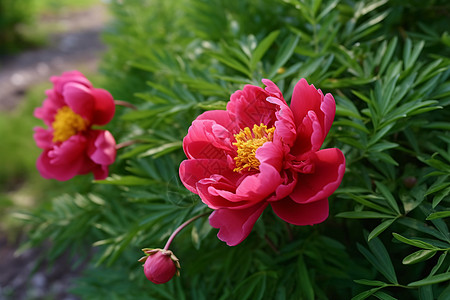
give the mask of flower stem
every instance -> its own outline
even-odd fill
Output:
[[[130,108],[134,110],[138,110],[138,108],[132,104],[128,102],[121,100],[114,100],[115,105],[123,106],[126,107]]]
[[[196,216],[188,220],[182,224],[172,233],[163,249],[167,251],[171,243],[177,234],[185,227],[194,221],[202,217],[211,214],[208,212]]]

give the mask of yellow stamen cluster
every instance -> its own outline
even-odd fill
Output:
[[[71,137],[79,132],[83,131],[87,129],[88,125],[87,121],[82,117],[74,112],[68,106],[64,106],[57,111],[54,122],[52,123],[53,133],[53,142],[61,142],[65,141]]]
[[[255,124],[252,130],[248,127],[241,129],[239,133],[234,135],[236,142],[232,144],[237,147],[237,155],[234,159],[236,164],[236,168],[232,171],[239,172],[245,170],[249,171],[253,169],[254,170],[259,170],[260,161],[255,157],[256,150],[260,147],[265,143],[273,140],[273,135],[276,127],[273,127],[268,129],[267,126],[261,123],[259,126]]]

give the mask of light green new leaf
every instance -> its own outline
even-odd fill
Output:
[[[436,254],[437,250],[419,250],[405,257],[402,262],[404,264],[414,264],[422,261],[427,260],[432,257]]]
[[[440,212],[435,212],[430,214],[426,219],[427,220],[431,220],[443,218],[450,217],[450,211],[438,211]]]
[[[428,243],[418,240],[409,239],[404,237],[399,234],[395,233],[392,233],[394,237],[395,238],[400,241],[406,244],[408,244],[417,247],[430,250],[437,250],[438,248]]]
[[[443,273],[436,275],[430,276],[424,279],[410,283],[410,284],[407,285],[411,287],[416,287],[420,286],[429,285],[446,281],[450,281],[450,272],[445,272],[447,273]]]

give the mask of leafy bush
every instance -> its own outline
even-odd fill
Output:
[[[62,196],[53,200],[53,208],[26,217],[34,227],[29,244],[36,245],[49,238],[55,243],[50,256],[54,257],[66,250],[89,252],[90,244],[96,247],[95,255],[74,292],[87,299],[125,298],[174,299],[347,299],[364,299],[371,296],[381,299],[448,299],[450,274],[449,264],[450,235],[445,220],[449,217],[450,171],[450,79],[449,40],[445,25],[449,7],[445,1],[418,2],[419,6],[401,1],[275,0],[224,1],[220,0],[130,0],[110,3],[115,19],[105,37],[110,47],[102,65],[115,99],[127,100],[138,106],[137,112],[121,107],[110,128],[120,142],[134,140],[140,142],[121,150],[112,175],[105,180],[96,182],[89,193]],[[347,169],[341,186],[330,200],[330,216],[324,223],[310,227],[287,226],[270,211],[265,212],[248,238],[237,247],[229,247],[220,241],[205,219],[198,220],[177,237],[171,248],[181,261],[181,276],[164,285],[155,285],[147,281],[137,260],[143,247],[161,247],[172,231],[188,218],[208,210],[198,197],[185,189],[178,178],[178,166],[185,157],[181,143],[192,121],[204,110],[224,109],[231,93],[247,84],[261,85],[261,78],[269,78],[278,84],[286,99],[290,99],[296,82],[301,78],[334,95],[337,103],[336,119],[324,146],[335,145],[346,153]]]

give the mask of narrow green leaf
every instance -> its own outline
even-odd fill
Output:
[[[368,241],[369,241],[376,237],[389,227],[396,219],[390,219],[385,221],[380,224],[375,228],[370,233],[368,237]]]
[[[380,281],[372,280],[362,279],[358,279],[360,280],[354,280],[354,282],[359,284],[371,286],[387,286],[388,284],[384,282]]]
[[[426,219],[427,220],[431,220],[443,218],[450,217],[450,211],[438,211],[440,212],[435,212],[430,214]]]
[[[411,287],[416,287],[420,286],[429,285],[446,281],[449,281],[450,279],[450,272],[446,272],[441,274],[430,276],[424,279],[410,283],[410,284],[407,285]]]
[[[303,255],[300,255],[298,261],[299,287],[301,290],[304,297],[304,299],[310,300],[314,300],[315,298],[314,294],[314,290],[311,284],[310,278],[303,258]]]
[[[439,257],[438,261],[434,267],[432,269],[429,275],[430,276],[431,276],[435,275],[437,271],[438,271],[445,259],[447,255],[448,251],[446,251]]]
[[[156,156],[155,157],[163,155],[175,150],[179,149],[183,146],[181,141],[175,141],[177,142],[167,143],[154,148],[152,148],[141,154],[140,153],[139,157]]]
[[[398,283],[394,267],[390,258],[389,254],[380,239],[374,237],[368,244],[371,251],[376,257],[379,264],[379,269],[386,278],[391,282],[396,284]]]
[[[400,211],[396,201],[395,199],[389,190],[385,185],[380,182],[376,181],[375,183],[379,191],[380,191],[387,201],[390,207],[394,209],[396,213],[400,215]]]
[[[278,36],[280,32],[281,31],[277,30],[272,32],[262,40],[252,54],[252,55],[250,62],[250,66],[252,72],[256,69],[257,64],[262,58],[267,51],[274,42]]]
[[[130,176],[114,176],[110,177],[109,177],[103,180],[95,180],[94,183],[105,184],[120,185],[131,186],[135,186],[148,185],[155,184],[155,181],[150,179],[134,176],[128,175]]]
[[[278,71],[289,59],[293,54],[296,47],[301,37],[297,36],[291,35],[284,41],[278,53],[277,52],[277,57],[275,62],[271,69],[268,73],[268,78],[271,78],[275,76]]]
[[[378,299],[385,300],[397,300],[397,298],[393,297],[390,295],[386,293],[381,291],[376,291],[378,292],[374,293],[374,296],[378,298]]]
[[[374,294],[374,293],[383,288],[384,287],[377,287],[363,292],[351,298],[351,300],[363,300]]]
[[[404,264],[414,264],[422,261],[427,260],[432,257],[436,254],[437,250],[419,250],[405,257],[402,262]]]
[[[432,286],[430,285],[426,286],[423,286],[419,287],[418,291],[419,293],[419,300],[434,300],[433,291]]]
[[[394,237],[395,238],[400,241],[406,244],[407,244],[420,248],[431,250],[437,250],[438,248],[428,243],[418,240],[409,239],[404,237],[399,234],[395,233],[392,233]]]
[[[383,219],[384,218],[389,218],[393,219],[397,216],[385,214],[371,211],[348,211],[350,212],[345,212],[339,213],[335,216],[338,217],[356,219],[362,219],[379,218]]]

